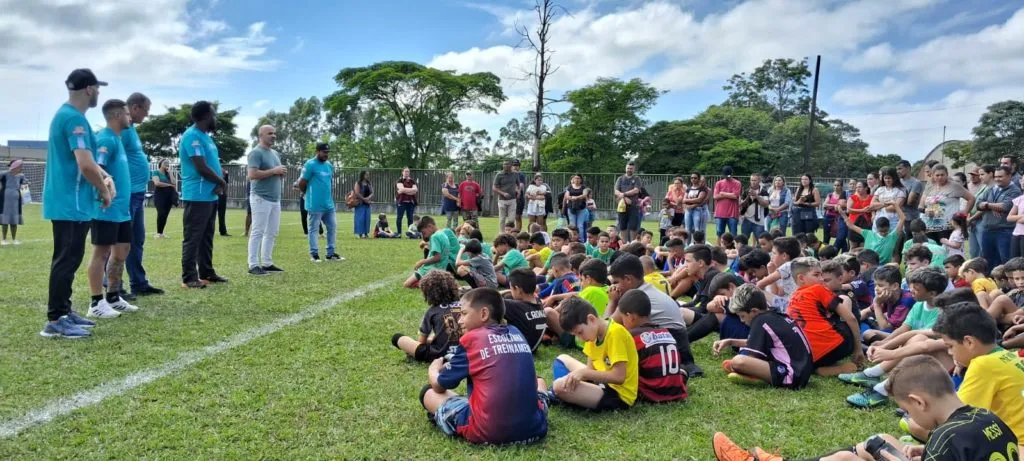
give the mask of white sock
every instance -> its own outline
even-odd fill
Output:
[[[889,396],[888,395],[885,388],[888,380],[886,379],[881,382],[873,387],[873,390],[885,396]]]
[[[884,375],[884,371],[880,365],[876,365],[863,370],[863,372],[866,376],[874,378],[878,378]]]

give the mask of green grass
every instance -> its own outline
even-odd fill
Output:
[[[744,446],[760,445],[793,456],[810,456],[851,444],[878,432],[896,430],[896,420],[889,409],[868,412],[849,409],[843,397],[858,390],[833,380],[813,378],[808,389],[797,392],[737,387],[727,382],[710,350],[712,337],[694,344],[694,353],[708,376],[690,381],[690,400],[684,404],[640,405],[627,412],[596,415],[554,407],[550,413],[550,435],[539,445],[510,448],[480,448],[443,437],[426,419],[416,397],[426,378],[426,366],[409,361],[388,342],[393,332],[414,333],[425,307],[418,291],[399,288],[418,254],[416,243],[408,240],[360,241],[351,236],[351,214],[339,214],[339,247],[347,262],[313,265],[309,260],[297,213],[285,212],[274,260],[288,272],[260,279],[245,275],[246,240],[240,236],[243,214],[229,211],[232,237],[215,239],[215,267],[232,283],[195,292],[179,289],[181,210],[172,212],[168,239],[146,241],[146,265],[152,284],[169,290],[167,295],[140,299],[141,312],[99,322],[93,338],[79,341],[49,340],[37,336],[44,320],[51,243],[49,224],[39,219],[39,208],[26,208],[27,225],[21,228],[22,247],[0,247],[0,298],[5,321],[0,322],[0,422],[16,418],[47,403],[160,364],[337,295],[379,280],[393,280],[389,287],[343,303],[321,315],[210,358],[184,370],[0,441],[0,459],[265,458],[269,459],[350,458],[582,458],[605,459],[644,458],[713,459],[709,436],[723,430]],[[550,380],[550,362],[561,350],[543,347],[536,360],[538,375]],[[88,298],[84,266],[76,276],[74,299],[81,313]],[[485,221],[486,237],[493,236],[497,221]],[[156,213],[147,210],[152,235]]]

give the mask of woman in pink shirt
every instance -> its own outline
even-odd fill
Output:
[[[674,212],[672,220],[672,226],[679,226],[683,224],[685,210],[683,201],[686,196],[686,187],[682,177],[678,176],[674,178],[673,182],[668,188],[665,199],[672,201]]]
[[[743,187],[741,182],[732,177],[733,169],[731,166],[724,166],[722,175],[725,177],[716,183],[713,190],[714,206],[714,215],[716,223],[716,234],[719,238],[724,234],[727,226],[730,233],[734,235],[736,234],[739,211],[739,196],[742,192]]]

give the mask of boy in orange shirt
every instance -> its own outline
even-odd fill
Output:
[[[822,273],[818,260],[808,257],[803,257],[792,260],[791,271],[798,287],[790,299],[787,315],[801,327],[810,345],[816,374],[830,376],[856,371],[858,364],[864,362],[864,356],[860,346],[860,334],[858,321],[853,314],[852,302],[848,298],[842,299],[822,284]],[[836,365],[839,361],[850,356],[854,361]]]

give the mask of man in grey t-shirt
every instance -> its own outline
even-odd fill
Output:
[[[276,237],[280,225],[282,179],[288,170],[281,164],[279,153],[271,148],[276,138],[275,127],[265,124],[258,129],[259,143],[248,155],[247,176],[251,183],[249,199],[252,217],[252,223],[248,247],[248,265],[250,275],[266,275],[272,272],[283,272],[280,268],[273,264],[272,255]]]
[[[901,182],[906,189],[907,193],[907,197],[902,208],[908,222],[920,216],[919,205],[924,189],[924,184],[919,180],[911,175],[911,165],[909,161],[905,160],[901,160],[897,166],[897,172]]]
[[[514,223],[516,211],[517,198],[520,192],[519,177],[519,173],[513,172],[511,160],[506,160],[503,165],[503,171],[496,174],[492,186],[492,190],[497,198],[499,215],[499,229],[503,229],[505,225],[510,219]]]
[[[615,185],[615,191],[616,199],[625,202],[625,210],[618,213],[618,225],[622,238],[625,243],[631,242],[636,236],[641,224],[642,212],[639,205],[639,195],[643,185],[639,177],[635,175],[635,163],[631,161],[626,164],[625,174],[617,179]]]

